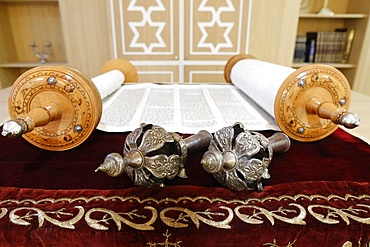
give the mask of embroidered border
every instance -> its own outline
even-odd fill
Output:
[[[27,199],[22,200],[8,199],[0,201],[0,225],[8,220],[12,223],[23,226],[29,226],[37,222],[37,227],[41,228],[48,222],[58,227],[70,229],[76,229],[77,223],[85,222],[90,228],[101,231],[114,230],[114,225],[119,232],[124,225],[137,230],[149,231],[155,229],[154,225],[159,222],[174,228],[186,228],[193,224],[197,229],[202,225],[223,229],[232,229],[232,224],[238,221],[250,225],[266,224],[275,225],[277,221],[288,224],[305,226],[308,220],[314,220],[327,225],[338,224],[342,222],[348,225],[356,223],[370,225],[370,196],[366,194],[356,196],[348,194],[343,197],[338,195],[325,196],[316,194],[312,195],[297,194],[293,196],[283,195],[278,197],[252,198],[245,200],[227,200],[220,198],[211,198],[202,196],[194,197],[166,198],[160,199],[131,196],[124,197],[119,195],[106,197],[102,196],[67,198],[44,198],[39,200]]]

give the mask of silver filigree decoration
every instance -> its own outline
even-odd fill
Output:
[[[266,179],[271,178],[267,168],[272,160],[274,149],[287,151],[290,146],[289,138],[284,134],[278,133],[269,139],[257,132],[251,132],[245,129],[241,123],[237,123],[231,126],[223,128],[215,133],[208,150],[203,156],[201,163],[206,171],[213,174],[216,179],[224,186],[238,191],[256,189],[262,191],[262,179]],[[273,146],[271,142],[275,142]]]

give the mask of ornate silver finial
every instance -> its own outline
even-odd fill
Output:
[[[350,129],[355,128],[359,126],[360,126],[360,119],[359,115],[354,113],[347,112],[343,114],[342,114],[339,119],[339,123],[345,127]]]
[[[249,190],[255,189],[262,190],[262,179],[266,179],[270,178],[268,168],[273,156],[273,152],[286,152],[290,147],[290,140],[284,133],[277,133],[268,138],[257,132],[251,132],[245,129],[241,123],[236,123],[232,126],[223,128],[215,133],[213,139],[210,144],[209,149],[203,156],[201,163],[206,171],[212,174],[222,185],[231,189],[240,191],[248,189]]]
[[[23,121],[15,120],[9,120],[9,121],[4,123],[3,128],[2,135],[6,137],[18,137],[22,136],[25,132],[26,128],[24,123]]]
[[[201,131],[197,134],[188,137],[184,139],[179,135],[175,133],[170,133],[159,126],[148,124],[143,124],[129,134],[126,139],[123,152],[123,157],[118,154],[109,154],[103,163],[95,170],[105,172],[111,176],[119,176],[125,171],[129,177],[133,180],[135,185],[148,187],[157,186],[164,186],[165,178],[170,180],[178,176],[183,178],[187,177],[185,172],[184,163],[187,157],[188,149],[197,148],[202,148],[206,149],[212,138],[211,134],[205,131]]]
[[[95,172],[102,171],[100,172],[105,172],[109,175],[113,177],[120,176],[123,172],[126,165],[127,165],[125,161],[122,156],[118,153],[111,153],[105,157],[103,164],[100,165],[95,171]]]

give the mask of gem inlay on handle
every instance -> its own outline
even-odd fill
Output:
[[[8,137],[22,137],[32,144],[43,149],[54,151],[61,151],[73,148],[79,145],[86,140],[99,124],[102,112],[102,98],[120,87],[124,81],[138,81],[136,69],[127,61],[123,59],[115,59],[108,62],[103,66],[104,72],[100,75],[91,79],[76,69],[64,66],[41,66],[28,70],[15,81],[9,95],[8,105],[9,113],[11,120],[4,124],[3,128],[2,135]]]
[[[320,64],[312,64],[296,69],[255,59],[252,55],[242,54],[231,57],[225,67],[224,71],[225,81],[232,83],[247,95],[274,118],[282,131],[291,138],[300,141],[308,142],[323,139],[335,131],[339,126],[339,124],[349,128],[354,128],[360,125],[360,119],[357,114],[349,112],[351,93],[350,85],[344,75],[337,69],[328,65]]]

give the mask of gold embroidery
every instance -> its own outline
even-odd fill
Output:
[[[216,213],[212,212],[208,209],[203,212],[194,212],[186,208],[177,207],[167,208],[161,211],[160,216],[163,222],[169,226],[176,228],[183,228],[188,227],[188,224],[182,222],[188,222],[187,218],[190,218],[197,228],[199,228],[200,221],[214,227],[218,228],[229,229],[231,228],[229,224],[233,218],[233,211],[229,208],[222,206],[219,208],[228,211],[228,215],[225,220],[220,221],[216,221],[212,220],[212,216],[225,216],[225,214],[216,212]],[[181,212],[177,219],[174,219],[164,215],[169,211],[179,211]],[[200,216],[202,215],[207,217]]]
[[[47,215],[50,214],[54,214],[58,219],[62,216],[73,216],[73,214],[64,212],[65,209],[63,208],[57,211],[48,211],[44,212],[44,211],[38,208],[32,207],[23,207],[12,210],[9,215],[10,220],[15,224],[22,225],[31,225],[30,221],[37,216],[38,220],[39,229],[43,226],[45,220],[59,227],[71,229],[75,229],[74,224],[78,222],[83,216],[84,212],[84,208],[80,206],[76,206],[75,208],[78,209],[78,214],[74,217],[69,220],[63,221],[57,220]],[[25,215],[17,214],[18,212],[22,213],[22,211],[27,211]],[[30,213],[34,211],[37,213]]]
[[[1,208],[0,219],[2,218],[7,214],[8,210],[5,208]]]
[[[362,218],[364,217],[357,216],[360,212],[365,213],[369,213],[369,210],[363,209],[359,207],[363,207],[369,209],[370,205],[358,204],[357,203],[358,208],[353,208],[355,207],[351,206],[348,208],[342,209],[338,209],[330,206],[320,205],[310,205],[308,206],[308,210],[312,216],[319,220],[320,221],[327,224],[338,224],[340,221],[334,218],[342,217],[340,218],[347,223],[348,226],[350,223],[350,218],[358,222],[365,224],[370,224],[370,217]],[[314,212],[314,208],[319,208],[326,209],[325,211],[326,215],[324,214]]]
[[[289,200],[296,201],[306,199],[310,201],[317,200],[326,200],[324,201],[339,200],[347,201],[350,200],[366,200],[370,201],[370,195],[365,194],[361,195],[354,195],[346,194],[345,196],[333,195],[325,196],[316,194],[312,195],[297,194],[293,196],[287,195],[282,195],[278,197],[272,197],[256,198],[252,197],[245,200],[231,199],[233,200],[226,200],[218,197],[212,198],[201,196],[194,197],[184,196],[177,198],[167,198],[157,199],[150,197],[142,199],[137,196],[132,196],[124,197],[116,195],[107,197],[103,196],[84,197],[70,198],[65,197],[63,198],[44,198],[39,200],[29,199],[19,200],[11,199],[7,199],[0,202],[0,204],[10,204],[8,203],[25,204],[27,203],[32,204],[51,203],[66,202],[70,203],[79,202],[83,202],[88,203],[97,200],[101,200],[105,202],[112,201],[116,200],[122,202],[127,202],[131,200],[138,202],[142,204],[149,202],[153,202],[157,204],[161,204],[165,202],[169,202],[178,203],[187,200],[191,202],[194,202],[202,200],[206,202],[213,203],[240,204],[245,205],[258,202],[263,203],[270,201],[278,201]]]
[[[350,241],[346,241],[342,246],[343,247],[352,247],[352,243]]]
[[[274,239],[272,243],[267,243],[263,244],[263,245],[275,247],[279,247],[276,242],[276,239]],[[293,247],[293,246],[295,243],[297,239],[295,239],[292,243],[290,242],[285,246],[287,247]]]
[[[170,247],[168,246],[180,247],[180,243],[182,243],[182,241],[177,241],[174,243],[169,242],[169,237],[172,235],[168,233],[168,229],[165,234],[162,235],[166,237],[166,238],[164,242],[160,243],[152,243],[150,242],[146,244],[150,246],[151,247],[161,246]]]
[[[264,215],[268,219],[273,226],[275,222],[274,219],[275,218],[287,223],[301,225],[306,225],[306,222],[304,220],[306,217],[306,210],[299,204],[292,203],[288,206],[294,206],[298,208],[299,215],[295,217],[289,218],[283,215],[288,215],[288,213],[296,213],[296,210],[289,209],[285,209],[281,206],[276,210],[270,211],[264,208],[255,206],[239,206],[235,208],[235,212],[238,217],[243,221],[247,223],[254,224],[262,224],[264,221],[260,215]],[[250,208],[254,209],[253,214],[249,215],[241,213],[240,210],[244,208]]]
[[[88,211],[85,216],[85,220],[89,226],[97,230],[108,230],[109,228],[99,223],[109,224],[108,223],[109,220],[113,220],[116,224],[119,230],[121,230],[121,222],[122,222],[131,227],[138,230],[154,230],[154,226],[150,226],[157,220],[157,212],[155,208],[147,206],[143,208],[148,209],[152,214],[150,219],[146,222],[141,224],[132,222],[122,217],[121,215],[125,215],[132,219],[135,217],[140,218],[146,218],[146,216],[137,214],[137,210],[132,211],[128,213],[117,213],[111,210],[103,208],[93,208]],[[105,213],[102,219],[98,219],[96,220],[91,218],[91,214],[95,212],[101,212]]]
[[[347,241],[340,247],[351,247],[353,246],[352,243],[353,242]],[[370,247],[370,241],[366,244],[365,242],[365,245],[362,247]],[[362,246],[361,243],[361,239],[360,239],[357,244],[359,244],[356,246],[360,247]]]
[[[355,222],[362,224],[370,224],[370,196],[365,194],[361,195],[352,195],[348,194],[344,196],[334,195],[325,196],[321,195],[308,195],[299,194],[295,195],[284,195],[277,197],[270,197],[258,198],[252,197],[245,200],[236,199],[228,200],[220,198],[211,198],[203,196],[192,197],[184,196],[177,198],[168,198],[157,199],[149,197],[142,199],[136,196],[100,196],[68,198],[44,198],[39,200],[27,199],[22,200],[8,199],[0,201],[1,207],[0,220],[5,220],[8,213],[10,222],[20,225],[30,225],[33,218],[37,217],[40,228],[47,221],[59,227],[74,229],[76,223],[84,219],[89,227],[98,230],[109,230],[108,221],[113,221],[120,231],[123,223],[132,228],[140,230],[154,230],[154,223],[160,220],[166,225],[176,228],[187,228],[190,221],[199,229],[201,222],[214,228],[231,229],[231,222],[238,219],[247,224],[263,224],[266,218],[273,226],[277,220],[290,224],[306,225],[305,219],[310,216],[324,224],[337,224],[342,220],[348,224]],[[118,212],[114,209],[123,207],[128,204],[131,211],[126,213]],[[54,208],[59,205],[64,205],[62,209],[51,211],[43,209],[50,206]],[[346,208],[338,208],[332,205],[347,205]],[[203,206],[208,209],[200,211],[198,206]],[[99,204],[98,208],[90,206]],[[77,216],[75,210],[78,209]]]

